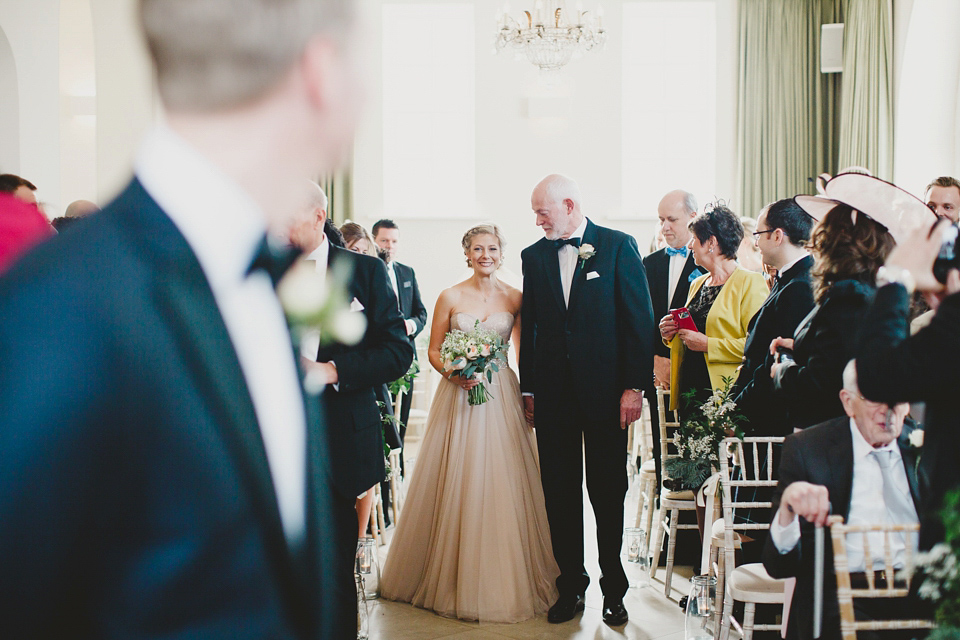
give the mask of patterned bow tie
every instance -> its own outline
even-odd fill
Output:
[[[560,238],[553,241],[555,247],[558,251],[564,247],[565,245],[569,245],[575,248],[579,248],[581,245],[581,238],[568,238],[564,239]]]
[[[680,256],[686,258],[688,254],[688,247],[675,248],[667,246],[666,251],[667,255],[671,257],[676,256]]]
[[[291,247],[277,249],[271,248],[265,235],[261,240],[256,253],[247,270],[247,276],[258,270],[262,270],[268,274],[275,288],[286,272],[294,263],[301,253],[298,249]]]

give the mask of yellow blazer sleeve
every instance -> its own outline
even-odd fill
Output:
[[[769,292],[761,274],[740,268],[731,276],[733,287],[725,287],[711,309],[708,319],[708,340],[707,359],[708,363],[723,363],[739,365],[742,359],[750,321],[765,301]]]

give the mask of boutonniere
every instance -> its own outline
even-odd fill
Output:
[[[578,255],[581,268],[585,262],[595,256],[596,252],[595,248],[590,244],[581,244],[578,250]]]
[[[918,449],[922,448],[924,441],[924,430],[920,429],[915,429],[908,435],[908,441],[911,448]]]
[[[317,272],[313,261],[299,260],[277,285],[277,294],[296,343],[309,331],[318,331],[324,344],[335,341],[348,346],[358,343],[362,338],[366,329],[366,319],[363,313],[355,313],[346,289],[350,273],[335,266],[326,275]],[[354,300],[358,306],[360,301]]]

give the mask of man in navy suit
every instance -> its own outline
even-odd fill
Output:
[[[532,207],[545,237],[522,251],[524,290],[521,318],[520,376],[527,421],[536,427],[543,487],[554,552],[561,573],[557,580],[559,598],[547,615],[553,624],[571,619],[584,608],[584,593],[590,579],[584,567],[584,536],[582,508],[583,461],[585,457],[587,487],[596,517],[604,622],[614,626],[625,624],[629,616],[621,601],[629,586],[620,558],[623,523],[623,503],[627,487],[625,461],[626,427],[641,417],[643,387],[652,377],[653,338],[655,327],[643,266],[635,240],[624,233],[592,224],[582,213],[579,188],[572,179],[553,174],[540,182],[532,194]]]
[[[108,207],[22,258],[0,281],[0,565],[0,637],[298,639],[355,637],[356,625],[334,626],[325,595],[334,587],[329,460],[318,398],[303,392],[285,316],[271,282],[284,270],[266,241],[267,231],[281,228],[295,209],[304,179],[337,169],[351,145],[361,93],[349,44],[353,21],[349,1],[249,1],[241,12],[227,0],[140,0],[139,9],[167,118],[146,139],[134,165],[134,179]]]
[[[653,309],[654,318],[657,323],[672,309],[684,307],[688,296],[690,282],[704,272],[696,266],[692,253],[688,247],[692,234],[688,226],[690,222],[697,214],[698,207],[694,194],[681,190],[674,190],[664,196],[657,207],[661,231],[667,246],[646,256],[643,260]],[[657,335],[654,340],[654,378],[643,389],[650,406],[650,412],[655,465],[658,482],[661,476],[659,449],[659,416],[656,401],[656,386],[669,389],[670,371],[670,350]]]
[[[918,449],[909,443],[913,427],[903,424],[909,408],[907,404],[888,405],[870,401],[862,396],[858,387],[856,361],[850,361],[843,372],[844,386],[840,396],[847,416],[830,420],[786,437],[774,505],[778,505],[763,552],[763,565],[773,578],[797,577],[786,636],[788,640],[810,640],[812,636],[814,575],[814,527],[824,525],[831,512],[851,524],[881,523],[916,524],[922,512],[917,467]],[[821,639],[839,640],[841,636],[832,547],[827,541],[824,548],[823,623]],[[915,600],[885,598],[881,600],[854,600],[857,619],[901,617],[918,618]],[[853,581],[865,582],[864,571],[873,571],[884,552],[882,540],[870,540],[874,558],[865,559],[862,536],[850,534],[847,539],[848,559]],[[917,549],[917,536],[901,537],[894,536],[891,546],[895,561],[902,564],[905,544]]]

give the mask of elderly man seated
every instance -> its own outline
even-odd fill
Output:
[[[885,523],[905,524],[918,522],[919,495],[916,468],[917,449],[908,442],[913,425],[904,425],[908,404],[890,406],[866,400],[858,390],[855,361],[850,361],[844,371],[840,397],[847,416],[830,420],[787,437],[784,444],[775,504],[779,503],[764,550],[763,563],[770,575],[777,578],[797,577],[787,631],[787,640],[809,640],[812,636],[814,576],[814,527],[823,525],[831,513],[842,516],[850,524]],[[829,541],[825,546],[822,639],[831,640],[841,638],[832,551]],[[917,618],[916,601],[909,606],[905,600],[884,599],[855,601],[857,619]],[[875,570],[883,566],[882,558],[864,559],[862,535],[848,535],[848,559],[855,588],[865,584],[864,571]],[[896,561],[902,563],[905,543],[916,549],[916,536],[896,537],[893,543]],[[878,534],[878,541],[870,540],[871,555],[882,553],[883,546]]]

